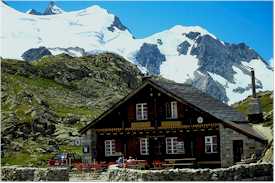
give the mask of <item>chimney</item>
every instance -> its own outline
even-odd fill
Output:
[[[259,99],[256,94],[256,87],[255,76],[255,72],[253,68],[251,68],[251,72],[252,90],[252,95],[248,110],[248,118],[249,122],[254,123],[258,123],[263,121],[263,115],[261,107],[261,104]]]
[[[253,67],[251,70],[252,85],[252,97],[255,98],[256,98],[256,88],[255,77],[255,73]]]

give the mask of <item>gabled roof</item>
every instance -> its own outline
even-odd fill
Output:
[[[241,113],[236,111],[236,110],[231,107],[212,97],[190,85],[185,84],[175,83],[167,81],[155,80],[149,79],[150,82],[157,85],[158,87],[163,89],[178,97],[184,101],[202,110],[223,121],[242,122],[247,122],[247,118]]]
[[[238,112],[231,107],[204,93],[190,85],[185,84],[181,84],[169,81],[158,80],[147,78],[145,82],[139,87],[117,103],[112,107],[86,126],[79,131],[81,134],[87,131],[91,127],[102,119],[120,106],[137,93],[142,89],[149,84],[154,87],[168,95],[184,103],[186,103],[196,108],[208,113],[214,117],[220,120],[227,125],[244,133],[249,136],[251,136],[261,141],[266,141],[263,137],[257,133],[255,131],[248,123],[247,119],[242,113]]]

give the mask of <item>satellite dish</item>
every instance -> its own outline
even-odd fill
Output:
[[[203,117],[199,116],[197,119],[197,121],[199,124],[203,123]]]

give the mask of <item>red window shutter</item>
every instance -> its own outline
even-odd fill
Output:
[[[199,135],[196,137],[196,150],[197,154],[201,154],[204,153],[204,140],[203,136]]]
[[[180,118],[184,117],[184,105],[182,103],[178,102],[177,101],[178,115],[179,119]]]
[[[128,118],[130,121],[134,121],[136,117],[135,116],[135,105],[133,104],[129,104],[128,107]]]

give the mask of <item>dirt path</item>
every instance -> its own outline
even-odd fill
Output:
[[[261,124],[253,124],[253,127],[259,134],[268,139],[269,143],[273,138],[273,132],[271,128],[269,127],[265,127]]]

